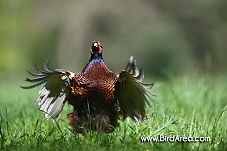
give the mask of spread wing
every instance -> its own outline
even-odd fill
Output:
[[[70,95],[71,87],[70,87],[73,81],[74,77],[74,73],[62,69],[58,69],[52,70],[47,67],[47,61],[44,66],[44,71],[39,70],[35,64],[34,63],[34,68],[36,72],[34,73],[27,71],[33,78],[26,78],[26,80],[24,80],[33,84],[29,86],[20,86],[24,89],[30,89],[38,86],[44,84],[43,88],[40,90],[39,95],[37,99],[39,110],[43,111],[45,114],[46,118],[51,119],[58,119],[63,108],[64,104],[66,101],[68,96]]]
[[[129,117],[136,121],[143,119],[146,117],[146,113],[145,108],[147,102],[149,105],[147,98],[150,94],[149,89],[153,87],[154,84],[146,84],[142,83],[142,82],[144,78],[144,73],[142,69],[139,70],[137,67],[136,62],[133,57],[130,57],[130,59],[125,69],[119,74],[118,79],[116,83],[116,97],[118,101],[120,107],[123,113],[123,118]]]

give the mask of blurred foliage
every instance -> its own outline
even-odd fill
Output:
[[[89,57],[89,49],[90,45],[93,40],[101,40],[104,50],[103,54],[107,63],[115,72],[119,72],[125,65],[129,57],[132,55],[136,57],[139,66],[143,66],[145,72],[156,76],[163,77],[167,71],[176,74],[180,74],[201,71],[213,73],[222,72],[226,72],[227,56],[227,45],[226,41],[227,29],[227,1],[203,0],[199,1],[195,0],[188,1],[174,0],[173,1],[145,0],[140,1],[132,0],[121,1],[119,0],[108,2],[102,0],[90,1],[56,0],[52,1],[44,0],[35,1],[29,0],[0,0],[0,74],[19,73],[24,71],[24,69],[32,67],[32,63],[36,62],[41,66],[45,60],[50,60],[52,66],[58,68],[64,68],[78,73],[83,68]]]

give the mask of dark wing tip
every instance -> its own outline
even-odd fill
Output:
[[[48,78],[48,73],[49,75],[50,71],[46,71],[46,72],[39,70],[35,62],[34,64],[34,68],[35,72],[32,72],[28,70],[26,70],[29,75],[33,77],[34,78],[26,78],[25,81],[31,83],[33,83],[33,85],[27,86],[19,86],[23,89],[31,89],[40,85],[46,82]]]
[[[38,68],[36,63],[34,63],[33,66],[35,70],[35,72],[38,72],[36,73],[42,74]]]
[[[30,89],[36,87],[32,85],[33,86],[19,86],[23,89]]]
[[[152,88],[154,85],[154,83],[149,84],[145,83],[139,82],[142,86],[148,90]]]
[[[46,60],[44,64],[44,69],[48,72],[55,72],[47,66],[49,65],[49,60]]]
[[[45,80],[43,81],[41,81],[35,84],[28,86],[19,86],[23,89],[31,89],[40,85],[41,85],[47,81]]]
[[[28,89],[27,86],[20,86],[20,88],[24,89]]]

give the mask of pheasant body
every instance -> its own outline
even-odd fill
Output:
[[[27,89],[32,88],[42,84],[45,84],[39,95],[38,101],[39,109],[44,112],[48,119],[58,119],[66,101],[73,106],[73,113],[68,114],[69,124],[77,133],[83,133],[89,130],[96,130],[107,133],[114,131],[118,124],[118,119],[121,117],[125,118],[129,117],[136,121],[141,120],[146,118],[145,108],[147,100],[146,96],[150,95],[148,89],[154,85],[152,84],[143,84],[142,81],[144,76],[142,69],[138,69],[135,60],[131,57],[125,69],[118,76],[110,70],[105,63],[102,57],[102,47],[100,42],[93,42],[90,50],[91,56],[89,61],[81,73],[75,74],[65,70],[50,70],[45,63],[45,71],[41,71],[35,66],[36,73],[28,72],[28,73],[36,78],[32,79],[26,79],[26,81],[33,83],[37,83],[31,86],[21,87]]]
[[[72,92],[76,96],[78,96],[77,103],[78,104],[74,104],[75,98],[69,101],[74,107],[75,112],[70,114],[68,117],[69,119],[69,125],[73,126],[77,132],[85,132],[91,125],[94,130],[99,124],[99,129],[105,132],[110,132],[114,129],[110,126],[116,126],[117,121],[115,119],[117,119],[117,112],[113,110],[114,108],[114,104],[113,102],[115,98],[114,95],[114,90],[115,84],[117,77],[113,72],[109,70],[105,63],[96,59],[89,62],[81,73],[77,74],[74,79],[76,80],[75,84],[72,87]],[[81,86],[83,92],[79,96],[78,89],[78,85]],[[82,122],[79,117],[83,117]],[[115,116],[112,120],[111,116]]]

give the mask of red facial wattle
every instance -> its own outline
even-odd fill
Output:
[[[92,48],[90,48],[90,53],[93,54]]]
[[[100,41],[98,41],[99,53],[102,53],[102,47]]]

